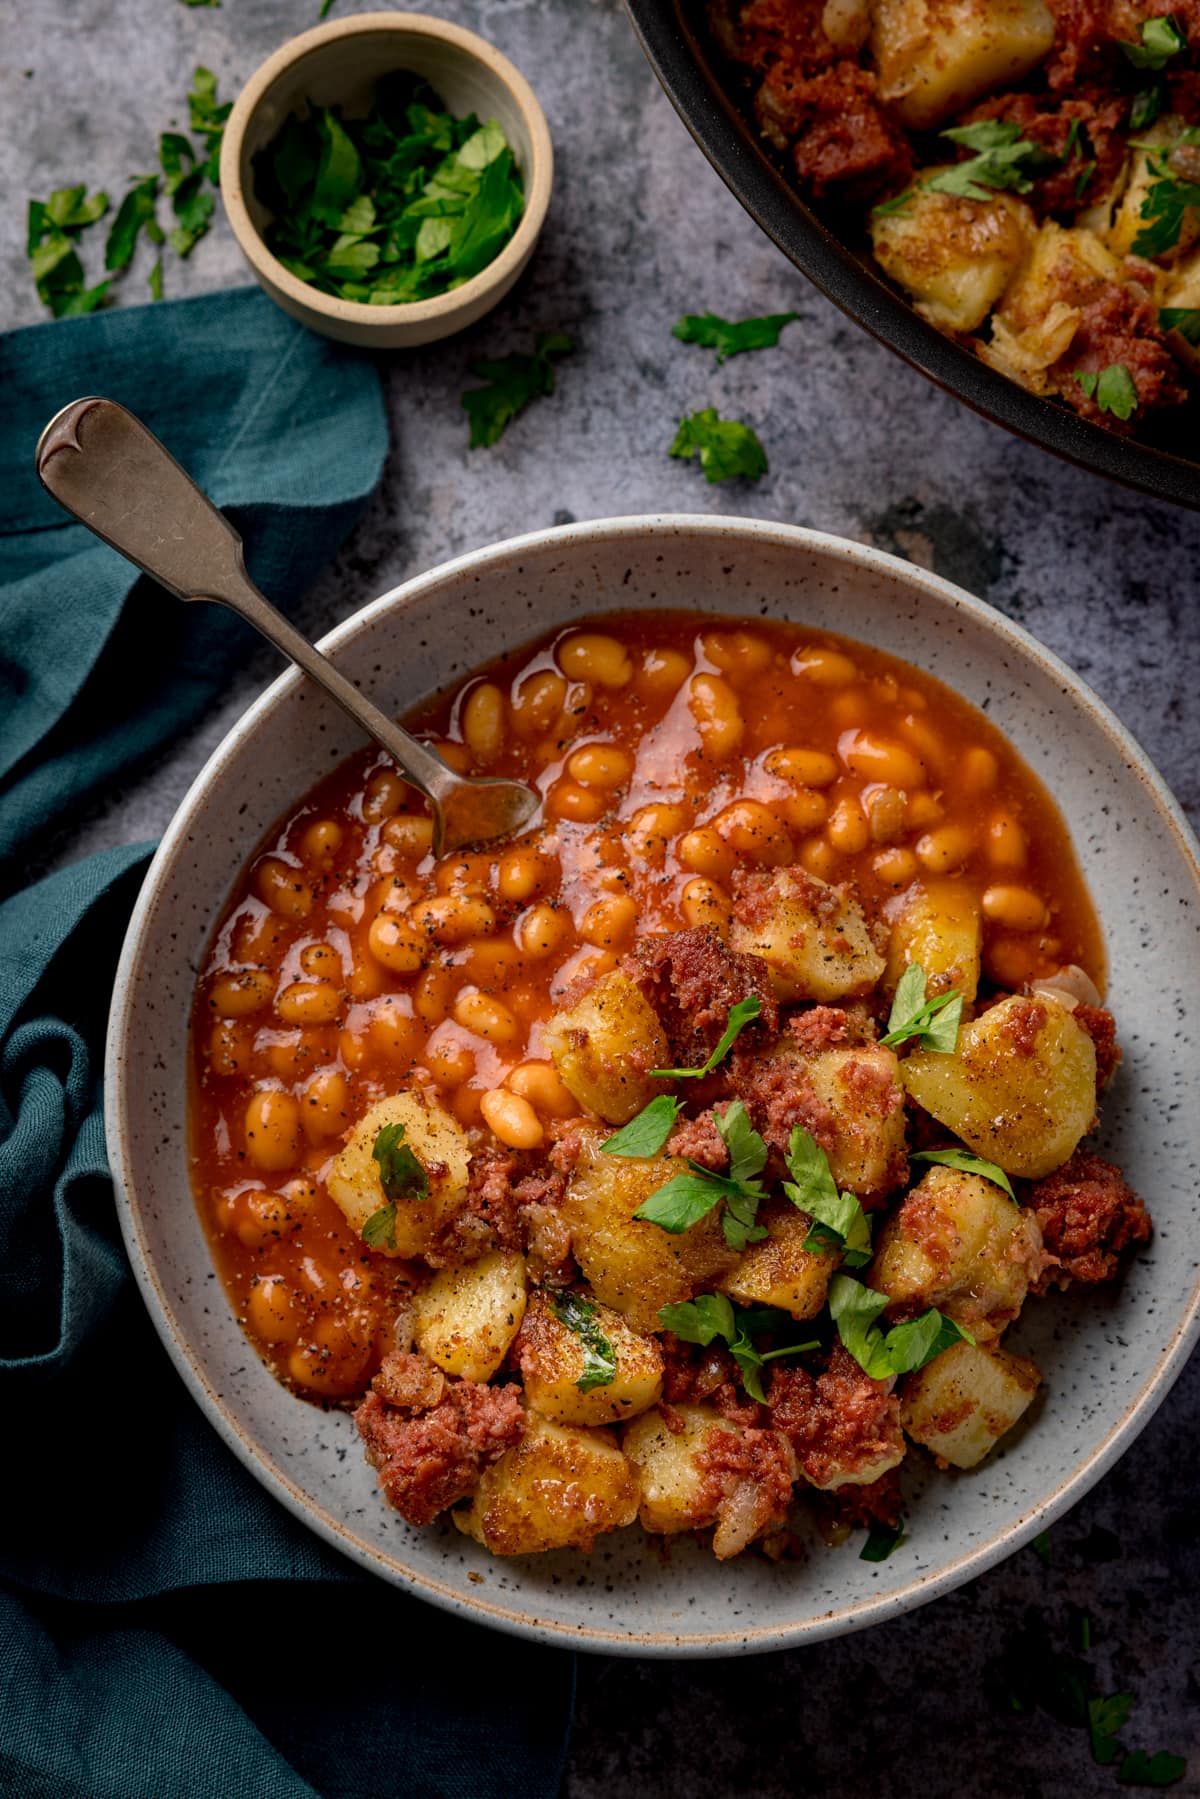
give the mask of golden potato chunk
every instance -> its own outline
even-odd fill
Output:
[[[622,1438],[623,1451],[638,1473],[640,1489],[639,1518],[646,1531],[667,1534],[702,1528],[715,1522],[717,1507],[710,1490],[706,1495],[704,1473],[695,1458],[711,1431],[721,1430],[734,1434],[736,1429],[707,1404],[682,1404],[671,1409],[683,1423],[683,1432],[669,1430],[658,1408],[645,1413],[626,1428]]]
[[[983,95],[1019,81],[1049,53],[1056,33],[1052,16],[1040,0],[873,0],[870,48],[878,70],[880,96],[908,129],[924,131]]]
[[[467,1265],[440,1270],[414,1300],[415,1341],[418,1349],[449,1374],[476,1381],[486,1382],[499,1368],[522,1323],[526,1309],[526,1277],[524,1256],[514,1251],[498,1249]]]
[[[1031,1405],[1040,1381],[1040,1373],[1031,1361],[992,1346],[974,1346],[960,1341],[900,1384],[902,1423],[910,1438],[931,1450],[943,1462],[965,1470],[976,1466]]]
[[[1058,380],[1047,373],[1068,351],[1080,321],[1082,305],[1099,290],[1099,283],[1121,280],[1121,265],[1093,230],[1081,226],[1070,229],[1046,219],[1033,239],[1031,256],[1011,284],[992,317],[992,341],[978,346],[981,358],[1036,392],[1052,391]]]
[[[636,982],[619,970],[612,970],[571,1009],[555,1013],[545,1026],[544,1041],[563,1081],[576,1100],[612,1124],[624,1124],[665,1088],[662,1082],[649,1078],[650,1068],[670,1066],[670,1048],[660,1022]]]
[[[1029,207],[1009,193],[997,193],[986,200],[977,200],[916,186],[901,211],[872,214],[870,227],[875,255],[883,270],[912,297],[917,311],[942,330],[972,332],[983,323],[1025,259],[1037,226]],[[929,180],[939,170],[927,170],[919,180]]]
[[[1185,129],[1185,120],[1172,114],[1160,118],[1150,128],[1136,132],[1137,145],[1130,148],[1126,182],[1106,236],[1107,247],[1118,258],[1131,254],[1135,240],[1147,224],[1141,209],[1151,187],[1160,177],[1163,156],[1177,143]],[[1178,240],[1167,254],[1173,259],[1193,244],[1200,234],[1200,213],[1193,206],[1184,210]]]
[[[400,1198],[394,1205],[393,1245],[379,1245],[380,1254],[402,1257],[418,1257],[462,1206],[466,1197],[470,1158],[466,1135],[453,1116],[421,1089],[415,1088],[377,1103],[356,1126],[332,1164],[325,1186],[355,1232],[360,1234],[368,1220],[389,1204],[380,1181],[380,1168],[373,1155],[376,1138],[387,1125],[403,1124],[404,1142],[424,1168],[428,1179],[428,1193],[420,1198]]]
[[[1164,292],[1162,302],[1163,308],[1196,310],[1200,308],[1200,251],[1189,257],[1171,278]],[[1200,346],[1191,342],[1175,327],[1168,332],[1168,343],[1173,353],[1193,372],[1200,372]]]
[[[614,1436],[603,1431],[562,1426],[531,1414],[523,1440],[484,1471],[470,1507],[452,1514],[458,1528],[497,1555],[533,1554],[559,1548],[592,1549],[597,1536],[633,1523],[638,1513],[639,1489],[636,1471],[622,1452]]]
[[[901,1062],[901,1075],[910,1096],[977,1153],[999,1164],[1008,1174],[1037,1179],[1065,1163],[1091,1125],[1095,1112],[1096,1057],[1092,1040],[1063,1006],[1014,994],[961,1028],[953,1056],[918,1050]]]
[[[1041,1263],[1041,1233],[1034,1213],[1017,1206],[1000,1187],[980,1176],[934,1165],[884,1225],[867,1282],[906,1314],[936,1306],[981,1339],[997,1337],[1017,1315]]]
[[[859,905],[847,888],[831,886],[795,866],[752,877],[745,883],[736,905],[729,943],[734,950],[757,955],[767,962],[775,995],[786,1001],[810,999],[826,1002],[868,994],[882,976],[884,964],[875,947]]]
[[[687,1171],[686,1161],[664,1154],[649,1158],[621,1158],[603,1154],[598,1133],[585,1145],[560,1211],[572,1230],[575,1259],[597,1299],[621,1313],[636,1330],[659,1329],[658,1311],[663,1305],[691,1298],[697,1292],[708,1289],[737,1262],[737,1254],[726,1245],[716,1210],[678,1236],[632,1216],[642,1203],[674,1176]]]
[[[602,1426],[631,1419],[657,1403],[662,1391],[663,1357],[657,1340],[634,1330],[616,1310],[576,1295],[557,1296],[541,1291],[532,1296],[516,1347],[528,1407],[559,1424]],[[601,1359],[609,1354],[616,1367],[610,1380],[594,1385],[588,1370],[588,1339],[563,1318],[569,1318],[580,1312],[588,1330],[602,1340]]]
[[[929,879],[909,889],[897,916],[893,918],[883,985],[888,994],[893,993],[907,966],[918,963],[926,975],[926,994],[930,999],[955,988],[968,1006],[974,1002],[979,982],[981,955],[981,908],[977,890],[961,881]]]
[[[855,1047],[835,1047],[819,1052],[805,1063],[815,1098],[829,1108],[832,1115],[833,1139],[827,1149],[830,1171],[839,1188],[861,1195],[888,1191],[904,1178],[906,1129],[899,1061],[892,1048],[878,1044]]]
[[[836,1253],[804,1249],[804,1243],[813,1222],[809,1216],[789,1204],[761,1208],[759,1220],[770,1232],[768,1239],[750,1245],[740,1257],[735,1268],[718,1283],[719,1289],[741,1303],[779,1307],[801,1320],[816,1316],[826,1304],[828,1287],[840,1259]]]

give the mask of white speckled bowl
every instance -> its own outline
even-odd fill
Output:
[[[752,1556],[722,1566],[691,1541],[677,1541],[667,1562],[636,1528],[601,1540],[594,1554],[495,1561],[451,1526],[416,1532],[383,1505],[347,1415],[317,1410],[280,1388],[249,1349],[222,1294],[189,1190],[185,1124],[188,1018],[192,982],[214,922],[243,863],[274,821],[360,739],[338,710],[295,673],[280,678],[248,712],[203,769],[163,840],[134,913],[118,975],[108,1045],[107,1130],[126,1240],[151,1313],[180,1372],[215,1428],[264,1485],[325,1539],[371,1570],[454,1611],[545,1641],[640,1654],[703,1655],[780,1648],[863,1627],[934,1598],[1008,1555],[1076,1501],[1127,1448],[1179,1373],[1198,1330],[1200,1120],[1190,1091],[1200,1013],[1200,872],[1196,845],[1176,804],[1131,737],[1072,673],[1009,620],[935,576],[874,550],[805,530],[735,519],[655,517],[584,524],[534,534],[451,562],[375,601],[325,639],[322,647],[377,700],[397,712],[543,630],[608,609],[658,606],[789,617],[857,637],[916,662],[989,711],[1060,800],[1108,937],[1113,1004],[1127,1058],[1105,1112],[1104,1143],[1152,1205],[1158,1234],[1115,1289],[1029,1304],[1013,1336],[1043,1366],[1045,1394],[1002,1450],[971,1475],[940,1474],[914,1455],[907,1544],[883,1565],[813,1542],[808,1559],[778,1566]]]

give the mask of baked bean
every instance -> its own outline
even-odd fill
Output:
[[[301,837],[299,848],[301,857],[306,862],[324,869],[332,862],[344,839],[344,830],[336,820],[326,818],[313,821],[305,829]]]
[[[294,1219],[284,1198],[275,1193],[251,1190],[242,1194],[235,1208],[235,1234],[243,1245],[251,1249],[259,1249],[274,1241],[278,1241],[299,1227],[300,1218]]]
[[[455,1038],[447,1036],[430,1042],[426,1048],[423,1059],[431,1077],[438,1086],[448,1091],[455,1090],[475,1074],[475,1057],[470,1048]]]
[[[1025,834],[1017,820],[1008,811],[1001,811],[992,815],[987,831],[986,842],[986,852],[989,862],[998,869],[1019,870],[1025,866],[1028,852]]]
[[[634,813],[627,826],[628,839],[636,855],[648,859],[662,860],[670,844],[690,823],[690,810],[683,805],[664,802],[655,802],[641,808]]]
[[[349,1087],[345,1075],[336,1069],[325,1069],[315,1074],[305,1086],[301,1103],[301,1121],[306,1136],[313,1142],[344,1133],[351,1122],[351,1111]]]
[[[873,871],[881,882],[898,889],[910,885],[919,875],[919,865],[913,852],[906,848],[894,847],[880,852],[873,858],[872,865]]]
[[[467,1129],[479,1128],[482,1121],[482,1103],[483,1091],[477,1086],[466,1084],[454,1091],[451,1103],[451,1110],[460,1123]]]
[[[493,909],[485,900],[468,895],[448,894],[422,902],[414,908],[411,916],[414,923],[437,942],[443,944],[457,944],[476,936],[484,936],[496,928],[496,918]]]
[[[510,1010],[501,1001],[474,988],[467,988],[456,997],[452,1015],[458,1024],[475,1035],[493,1043],[510,1044],[516,1041],[520,1034],[517,1022]]]
[[[430,818],[405,813],[401,813],[390,818],[384,823],[381,834],[384,842],[402,856],[420,860],[432,850],[433,824]]]
[[[384,769],[374,774],[368,782],[363,794],[361,809],[364,820],[368,823],[381,823],[399,811],[404,801],[407,790],[399,775],[392,771]]]
[[[214,1025],[208,1042],[208,1061],[213,1073],[222,1076],[231,1076],[247,1072],[252,1058],[252,1041],[248,1027],[230,1020],[221,1020]]]
[[[828,813],[828,803],[823,793],[810,789],[798,788],[773,804],[791,829],[802,835],[818,830],[824,822]]]
[[[991,885],[984,891],[981,904],[984,916],[990,922],[1016,932],[1040,930],[1047,921],[1047,909],[1041,897],[1030,889],[1017,885]]]
[[[602,816],[610,802],[604,791],[583,786],[572,780],[559,780],[551,789],[547,797],[547,807],[552,815],[576,823],[594,822]]]
[[[858,685],[840,690],[828,703],[827,710],[830,723],[840,735],[845,731],[862,728],[875,722],[875,716],[873,702],[867,690]]]
[[[265,965],[281,955],[293,935],[293,926],[288,921],[255,902],[251,902],[255,910],[246,912],[238,921],[232,935],[232,948],[234,957],[238,962]]]
[[[295,1341],[302,1325],[283,1275],[274,1274],[257,1277],[250,1290],[247,1301],[247,1315],[253,1329],[265,1342],[277,1344]]]
[[[765,866],[781,866],[793,860],[793,847],[788,831],[774,811],[762,802],[754,800],[741,800],[726,808],[714,821],[715,827],[735,851],[744,858]]]
[[[323,1030],[310,1028],[273,1036],[265,1046],[265,1058],[270,1072],[280,1080],[291,1083],[307,1077],[315,1065],[327,1058],[328,1048]]]
[[[384,998],[373,1006],[368,1031],[368,1042],[371,1051],[394,1063],[410,1064],[420,1052],[424,1041],[424,1031],[420,1022],[407,1009],[402,1000]]]
[[[925,785],[925,775],[921,762],[913,752],[897,742],[864,730],[854,730],[844,734],[838,745],[839,755],[845,767],[853,774],[866,781],[885,783],[890,786],[911,791]]]
[[[495,864],[494,857],[484,853],[456,852],[438,862],[433,872],[438,893],[468,892],[485,899]]]
[[[975,847],[973,833],[963,825],[946,824],[920,837],[915,847],[918,860],[928,872],[938,874],[950,873],[960,868],[968,861]]]
[[[548,904],[540,904],[530,908],[518,918],[514,931],[515,940],[524,956],[539,960],[551,956],[564,945],[573,928],[569,917],[562,911]]]
[[[472,765],[472,753],[465,744],[451,739],[437,739],[430,742],[430,746],[452,770],[461,775],[469,775]]]
[[[504,1088],[497,1088],[484,1093],[480,1102],[482,1117],[494,1136],[507,1146],[515,1149],[526,1150],[539,1147],[544,1140],[544,1129],[532,1105],[523,1097]]]
[[[696,873],[727,882],[736,868],[736,856],[734,850],[713,826],[702,826],[683,834],[677,846],[677,855],[683,866]]]
[[[727,934],[732,910],[729,895],[715,882],[704,877],[696,877],[686,882],[681,895],[681,911],[689,928],[711,927],[723,937]]]
[[[818,879],[831,880],[839,863],[839,856],[832,844],[822,837],[814,837],[805,841],[800,848],[799,859],[806,871]]]
[[[784,747],[770,752],[764,759],[764,766],[771,775],[801,787],[821,788],[832,784],[837,777],[838,770],[835,758],[826,752],[800,747]]]
[[[931,772],[935,775],[941,771],[944,758],[944,746],[942,737],[929,722],[921,718],[905,718],[902,728],[905,738],[915,751],[924,767],[925,780],[929,780]]]
[[[983,956],[984,967],[989,977],[998,985],[1013,991],[1018,991],[1035,978],[1039,971],[1039,950],[1030,937],[1001,937],[985,942]]]
[[[615,638],[602,633],[574,633],[560,642],[556,649],[557,660],[564,673],[570,678],[594,683],[607,689],[618,689],[626,685],[633,677],[633,665],[625,647]]]
[[[462,732],[467,746],[478,762],[489,763],[498,756],[503,746],[505,733],[505,699],[499,688],[492,683],[485,681],[476,686],[469,694],[462,712]]]
[[[331,1316],[319,1319],[309,1338],[297,1345],[288,1357],[289,1376],[295,1384],[330,1398],[347,1396],[360,1391],[368,1375],[374,1355],[374,1322],[368,1310],[357,1309],[342,1317]]]
[[[302,920],[308,917],[313,905],[314,897],[311,887],[298,870],[276,857],[268,857],[258,864],[255,874],[255,884],[259,896],[272,911],[289,920]]]
[[[335,981],[340,980],[343,972],[342,959],[335,947],[326,941],[305,945],[300,954],[300,965],[304,972],[314,978]]]
[[[959,785],[970,794],[980,794],[994,787],[998,778],[998,762],[993,752],[981,746],[972,746],[957,760],[957,777]]]
[[[700,640],[704,656],[724,673],[736,679],[740,677],[748,678],[769,666],[773,653],[771,647],[765,640],[745,631],[705,633]]]
[[[600,899],[587,908],[579,927],[579,934],[584,942],[602,948],[627,942],[633,935],[637,921],[637,905],[633,898],[624,893]]]
[[[858,671],[854,663],[842,653],[831,649],[816,647],[807,647],[794,653],[791,659],[792,672],[822,686],[841,686],[857,679]]]
[[[251,1015],[269,1004],[274,992],[275,982],[271,974],[261,969],[228,970],[218,975],[210,990],[209,1002],[212,1009],[220,1018],[235,1018]]]
[[[657,696],[676,693],[690,674],[692,665],[686,656],[675,650],[652,649],[644,653],[636,681],[639,691],[651,696]]]
[[[342,996],[336,987],[325,981],[298,981],[287,986],[276,1000],[275,1010],[283,1023],[298,1027],[332,1023],[339,1015],[342,1008]]]
[[[699,733],[703,752],[713,760],[724,760],[737,750],[744,736],[745,726],[737,698],[732,688],[723,676],[703,673],[693,677],[688,689],[688,704]]]
[[[544,891],[553,884],[557,874],[557,863],[552,859],[531,848],[520,848],[508,852],[500,859],[497,869],[497,890],[501,899],[511,902],[524,901]]]
[[[415,984],[412,997],[414,1013],[428,1025],[440,1024],[448,1015],[456,982],[451,970],[441,964],[433,964],[424,971]]]
[[[346,981],[346,990],[349,997],[357,1001],[372,999],[387,991],[389,984],[389,973],[372,952],[368,953],[356,947],[353,956],[351,969]]]
[[[251,1160],[256,1166],[269,1171],[278,1171],[294,1166],[300,1150],[299,1108],[294,1098],[274,1088],[262,1088],[249,1099],[244,1118],[244,1132],[247,1151]]]
[[[831,846],[838,852],[845,855],[855,855],[866,849],[870,841],[870,828],[859,801],[848,796],[838,801],[829,818],[826,828],[826,835]]]
[[[633,758],[625,751],[611,744],[588,744],[573,752],[567,762],[567,771],[573,780],[586,786],[614,790],[628,780],[633,768]]]
[[[906,796],[906,822],[909,829],[924,829],[938,824],[945,816],[945,809],[942,803],[933,795],[927,792],[920,792]]]
[[[895,788],[885,787],[874,791],[866,801],[872,842],[879,844],[895,843],[904,833],[906,822],[906,809],[904,795]]]
[[[568,1118],[576,1115],[580,1109],[551,1062],[531,1060],[520,1064],[509,1073],[506,1083],[512,1091],[528,1101],[541,1113],[558,1118]]]
[[[544,669],[529,676],[514,687],[511,700],[512,724],[517,735],[527,741],[542,736],[550,731],[561,717],[567,697],[567,682],[557,670]]]

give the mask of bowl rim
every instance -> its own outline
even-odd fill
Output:
[[[718,1630],[708,1633],[628,1632],[591,1622],[574,1625],[547,1622],[479,1592],[465,1596],[448,1583],[363,1540],[311,1498],[244,1432],[184,1338],[149,1254],[139,1215],[127,1114],[124,1043],[135,1031],[139,990],[133,978],[164,877],[193,834],[194,816],[215,776],[242,753],[247,741],[306,677],[293,668],[282,674],[254,701],[213,751],[181,800],[150,865],[128,924],[115,979],[105,1047],[105,1132],[121,1230],[143,1301],[175,1367],[217,1434],[258,1481],[315,1535],[362,1567],[453,1613],[527,1639],[602,1653],[687,1659],[797,1647],[879,1624],[940,1597],[999,1563],[1060,1517],[1106,1473],[1150,1419],[1178,1377],[1200,1333],[1200,1277],[1160,1356],[1099,1446],[1062,1476],[1048,1498],[942,1567],[915,1576],[900,1589],[793,1624]],[[457,556],[394,587],[352,614],[319,640],[319,648],[335,655],[381,618],[401,610],[426,590],[454,577],[485,578],[491,566],[521,553],[635,537],[666,542],[679,535],[728,536],[814,550],[850,567],[892,576],[973,619],[1019,659],[1034,662],[1109,740],[1146,790],[1147,801],[1173,836],[1200,899],[1200,848],[1181,807],[1132,734],[1076,673],[1021,626],[951,582],[887,552],[806,527],[726,515],[651,514],[602,519],[536,530]]]
[[[1152,497],[1192,509],[1200,509],[1200,464],[1133,438],[1121,437],[1019,386],[928,323],[870,265],[856,257],[805,202],[755,140],[732,99],[717,80],[677,0],[623,0],[633,29],[659,82],[696,143],[746,211],[801,272],[851,319],[939,387],[985,418],[1075,466]]]
[[[545,114],[529,81],[501,51],[475,32],[435,16],[412,12],[368,12],[318,25],[289,39],[260,65],[242,87],[228,119],[222,141],[219,172],[220,193],[234,236],[257,277],[277,288],[293,302],[335,322],[394,326],[399,320],[414,326],[443,321],[472,306],[495,287],[507,288],[530,255],[544,225],[553,184],[554,150]],[[400,38],[422,37],[453,46],[476,61],[508,88],[527,125],[531,145],[530,166],[524,175],[525,204],[517,229],[496,257],[471,279],[439,296],[383,306],[327,295],[290,272],[269,249],[249,213],[241,175],[243,148],[249,125],[266,94],[286,70],[334,41],[367,34],[393,34]]]

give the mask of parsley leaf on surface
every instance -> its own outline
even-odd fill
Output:
[[[1030,1542],[1030,1547],[1043,1563],[1047,1566],[1052,1566],[1053,1550],[1049,1529],[1037,1534]]]
[[[107,194],[99,192],[88,197],[84,183],[73,187],[54,191],[47,201],[30,200],[28,211],[27,251],[38,296],[56,318],[81,315],[97,309],[106,298],[110,284],[107,280],[89,289],[86,285],[84,271],[77,249],[78,235],[104,215],[109,205]]]
[[[792,1327],[794,1321],[789,1313],[772,1307],[736,1309],[725,1295],[700,1295],[694,1300],[662,1307],[658,1313],[659,1323],[685,1341],[708,1347],[718,1336],[724,1338],[737,1364],[746,1392],[760,1403],[766,1403],[761,1371],[768,1361],[787,1355],[805,1352],[820,1347],[816,1340],[785,1346],[765,1352],[758,1351],[752,1339],[756,1336]]]
[[[656,1224],[670,1234],[680,1234],[705,1217],[722,1200],[723,1192],[717,1178],[701,1168],[694,1172],[678,1174],[648,1197],[633,1215],[635,1219]]]
[[[533,355],[515,354],[499,359],[479,359],[470,364],[471,373],[490,383],[485,387],[467,390],[461,397],[470,419],[470,448],[489,447],[497,442],[509,424],[535,397],[552,395],[556,384],[552,359],[570,353],[575,347],[573,340],[564,333],[539,334]]]
[[[903,1528],[903,1519],[893,1526],[876,1520],[870,1524],[867,1539],[860,1551],[859,1559],[876,1563],[885,1561],[906,1539]]]
[[[827,1155],[810,1135],[797,1124],[792,1130],[786,1161],[794,1181],[784,1184],[784,1192],[796,1207],[811,1216],[814,1222],[802,1246],[807,1250],[841,1249],[844,1263],[851,1267],[864,1266],[871,1258],[871,1226],[857,1197],[851,1193],[839,1193],[831,1172]]]
[[[396,1249],[395,1227],[396,1217],[396,1202],[388,1201],[384,1206],[378,1209],[367,1218],[362,1227],[360,1234],[363,1241],[372,1249]]]
[[[155,174],[140,178],[123,198],[108,233],[105,252],[105,269],[116,271],[127,268],[132,259],[139,234],[144,229],[150,242],[162,244],[163,234],[156,221],[155,212],[159,181]]]
[[[672,335],[680,341],[715,350],[718,366],[733,356],[777,345],[783,328],[800,316],[794,312],[752,317],[737,321],[731,321],[711,312],[701,315],[683,315],[672,328]]]
[[[999,1166],[964,1149],[951,1147],[941,1150],[913,1151],[909,1152],[909,1160],[941,1165],[964,1172],[976,1174],[1001,1187],[1015,1203],[1016,1196],[1008,1176]]]
[[[162,259],[160,255],[156,260],[149,273],[148,282],[152,300],[156,302],[163,300]]]
[[[1171,15],[1145,19],[1141,25],[1141,44],[1119,42],[1122,53],[1131,65],[1140,69],[1161,70],[1169,59],[1186,48],[1186,38]]]
[[[646,1157],[655,1155],[665,1146],[682,1108],[682,1102],[666,1094],[661,1094],[651,1101],[629,1122],[600,1146],[603,1153],[621,1157]]]
[[[1158,81],[1135,93],[1131,106],[1129,122],[1130,129],[1136,131],[1146,129],[1156,121],[1162,110],[1166,96],[1163,83]]]
[[[1187,1763],[1185,1758],[1163,1751],[1148,1756],[1144,1751],[1133,1751],[1125,1755],[1118,1770],[1118,1780],[1121,1784],[1159,1788],[1171,1785],[1180,1779],[1186,1771]]]
[[[1125,1693],[1106,1697],[1091,1697],[1087,1703],[1087,1719],[1092,1755],[1099,1765],[1111,1765],[1121,1753],[1121,1747],[1116,1740],[1118,1734],[1126,1725],[1132,1712],[1134,1702],[1132,1694]]]
[[[617,1372],[617,1359],[611,1343],[598,1326],[596,1305],[573,1292],[557,1292],[550,1295],[551,1306],[559,1320],[580,1339],[584,1355],[583,1371],[575,1383],[580,1393],[587,1393],[598,1387],[611,1384]]]
[[[920,1048],[940,1053],[954,1054],[963,1006],[962,995],[955,988],[930,1000],[926,999],[926,977],[921,965],[913,963],[906,968],[898,983],[890,1015],[888,1032],[880,1040],[883,1045],[895,1046],[915,1037]]]
[[[653,1223],[674,1235],[692,1227],[724,1200],[722,1227],[728,1246],[741,1251],[748,1243],[764,1240],[769,1233],[756,1222],[757,1207],[766,1194],[757,1179],[768,1157],[765,1142],[753,1129],[741,1100],[735,1100],[714,1121],[731,1154],[731,1173],[723,1176],[689,1161],[690,1172],[678,1174],[645,1200],[633,1215],[638,1220]]]
[[[671,456],[687,459],[698,453],[706,480],[711,483],[739,477],[755,481],[768,472],[768,461],[762,445],[753,429],[741,422],[721,419],[714,407],[684,417],[668,452]]]
[[[736,1002],[730,1010],[726,1027],[713,1050],[705,1062],[697,1067],[662,1069],[655,1069],[650,1072],[654,1077],[675,1079],[703,1077],[712,1072],[720,1063],[744,1028],[759,1017],[761,1010],[761,1002],[758,994],[751,994],[746,999]]]
[[[766,1163],[768,1152],[764,1138],[753,1129],[743,1102],[736,1098],[726,1108],[724,1114],[714,1114],[717,1128],[730,1154],[729,1178],[734,1182],[744,1184],[756,1181]]]
[[[1186,341],[1195,346],[1200,346],[1200,307],[1173,307],[1159,309],[1158,320],[1164,330],[1177,330]]]
[[[1032,177],[1058,165],[1060,160],[1040,146],[1022,138],[1020,125],[1015,122],[992,119],[943,131],[940,135],[977,153],[972,158],[941,171],[924,184],[930,190],[977,200],[988,200],[995,189],[1026,193],[1033,187]]]
[[[913,197],[914,190],[910,188],[895,196],[874,206],[871,211],[873,217],[881,217],[897,215],[902,216],[907,214],[909,210],[908,204]]]
[[[1139,216],[1144,222],[1131,244],[1133,254],[1152,257],[1164,254],[1176,246],[1181,234],[1185,216],[1189,209],[1200,209],[1200,183],[1177,179],[1171,168],[1169,147],[1151,147],[1148,157],[1148,165],[1152,180],[1142,201]],[[1195,141],[1193,133],[1188,130],[1179,141],[1186,143]]]
[[[841,1272],[833,1277],[829,1291],[829,1308],[842,1344],[871,1378],[879,1380],[918,1370],[960,1340],[975,1344],[972,1334],[932,1307],[918,1318],[891,1328],[885,1335],[875,1321],[888,1303],[888,1296]]]
[[[1077,372],[1075,378],[1086,395],[1094,400],[1101,411],[1108,412],[1124,421],[1131,417],[1138,404],[1136,385],[1124,364],[1114,364],[1096,373],[1091,371]]]
[[[426,1197],[430,1188],[426,1171],[409,1146],[404,1142],[406,1128],[402,1121],[382,1126],[376,1136],[371,1154],[379,1167],[380,1184],[388,1201],[419,1199]]]

